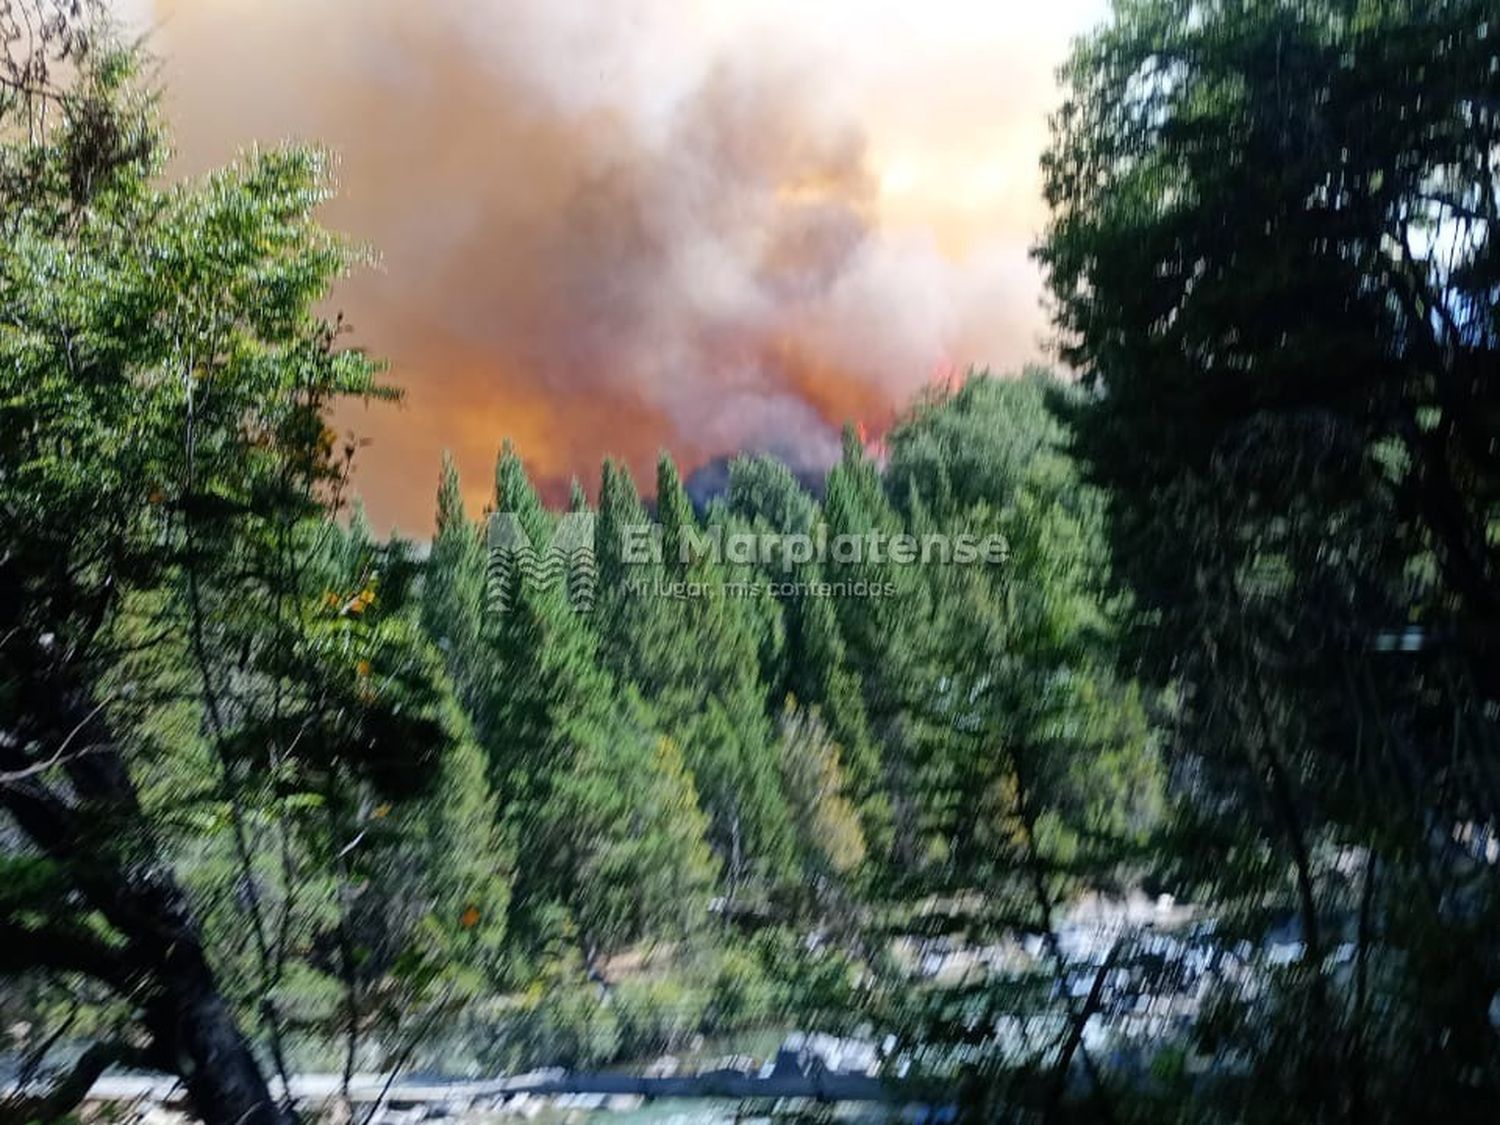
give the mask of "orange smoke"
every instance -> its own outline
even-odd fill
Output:
[[[338,154],[339,191],[326,220],[377,250],[382,264],[348,278],[334,294],[361,345],[389,358],[408,399],[399,407],[346,408],[337,423],[372,439],[356,481],[377,524],[419,533],[430,527],[440,451],[453,449],[476,507],[488,494],[492,460],[504,436],[513,438],[547,494],[559,497],[574,474],[593,487],[602,456],[620,456],[641,476],[664,447],[688,470],[738,448],[774,451],[805,469],[833,460],[842,422],[858,418],[879,433],[938,363],[1013,365],[1038,353],[1038,283],[1025,249],[1040,220],[1034,185],[1035,150],[1062,34],[1050,34],[1040,62],[1022,58],[1026,98],[972,95],[968,133],[948,99],[969,80],[945,80],[937,45],[913,39],[925,70],[907,73],[882,62],[863,87],[812,40],[800,47],[791,19],[757,25],[752,5],[685,5],[669,0],[626,0],[596,7],[525,0],[489,5],[448,0],[324,0],[320,3],[158,0],[151,23],[185,172],[206,169],[251,140],[317,139]],[[929,124],[890,100],[901,81],[946,116]],[[819,31],[835,49],[869,21],[856,4],[845,28]],[[932,168],[953,169],[952,193],[922,178]],[[911,134],[883,136],[876,118],[888,112]],[[930,131],[947,147],[924,158],[919,142]],[[984,191],[994,191],[993,221],[985,221]],[[903,49],[888,33],[871,50]],[[953,42],[966,43],[962,9]],[[1003,138],[1021,137],[1013,160]],[[905,153],[883,166],[882,150]]]

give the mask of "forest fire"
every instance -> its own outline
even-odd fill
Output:
[[[593,488],[603,456],[619,457],[641,477],[664,447],[688,470],[738,450],[770,450],[811,469],[836,456],[839,426],[857,418],[878,435],[939,357],[1008,368],[1035,357],[1041,322],[1027,247],[1039,224],[1031,163],[1050,74],[1019,58],[1002,87],[968,88],[961,108],[932,107],[940,125],[890,101],[891,74],[930,100],[960,80],[932,83],[920,56],[892,58],[887,46],[861,70],[838,60],[833,43],[778,40],[736,6],[683,18],[678,6],[644,0],[586,18],[538,2],[506,6],[504,19],[457,4],[158,3],[143,19],[169,79],[181,170],[192,172],[225,158],[223,138],[317,137],[334,151],[339,189],[326,218],[379,254],[379,267],[356,272],[333,293],[359,345],[388,358],[407,395],[404,409],[344,410],[337,422],[373,441],[357,480],[379,526],[427,527],[441,450],[454,451],[472,504],[488,499],[489,468],[503,437],[511,437],[550,496],[562,496],[575,475]],[[987,168],[1013,150],[1024,194],[991,198],[986,219],[970,213]],[[921,179],[919,168],[953,169],[953,183]]]
[[[794,1117],[898,1121],[1489,1124],[1500,1101],[1500,661],[1500,384],[1500,71],[1494,2],[1059,0],[1047,5],[817,0],[0,0],[0,1060],[0,1123],[121,1120],[246,1125]],[[1024,363],[1041,352],[1041,284],[1065,372]]]

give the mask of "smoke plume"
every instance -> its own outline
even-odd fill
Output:
[[[429,527],[440,450],[453,449],[477,506],[501,438],[511,436],[546,489],[556,495],[574,473],[592,485],[603,455],[619,456],[642,475],[664,446],[689,470],[734,449],[772,450],[804,468],[831,461],[844,420],[879,429],[925,379],[972,363],[1007,366],[1039,354],[1038,282],[1025,250],[1040,221],[1034,165],[1051,96],[1050,70],[1081,19],[977,24],[979,7],[909,17],[852,4],[701,6],[666,0],[580,5],[530,0],[494,4],[342,0],[161,2],[145,18],[160,57],[183,172],[203,170],[249,142],[314,138],[337,153],[339,192],[325,219],[376,250],[381,264],[345,281],[334,296],[360,344],[389,358],[408,396],[403,406],[346,409],[338,423],[372,439],[357,482],[379,526]]]

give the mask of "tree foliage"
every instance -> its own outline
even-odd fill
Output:
[[[1161,859],[1244,932],[1260,938],[1290,914],[1306,955],[1279,973],[1271,997],[1232,994],[1203,1029],[1206,1050],[1243,1052],[1253,1073],[1288,1089],[1303,1119],[1403,1120],[1419,1112],[1466,1120],[1494,1098],[1494,944],[1484,936],[1497,905],[1482,842],[1494,825],[1494,456],[1496,95],[1500,92],[1493,9],[1484,3],[1148,3],[1118,4],[1111,25],[1080,45],[1064,74],[1067,90],[1045,166],[1054,219],[1042,248],[1068,357],[1092,392],[1074,410],[1086,472],[1108,491],[1114,555],[1139,607],[1133,638],[1141,669],[1171,692],[1180,831]],[[1279,1119],[1251,1085],[1224,1098],[1227,1117]]]

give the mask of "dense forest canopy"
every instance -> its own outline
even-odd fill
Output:
[[[339,400],[398,398],[380,363],[352,346],[326,298],[363,256],[318,224],[331,188],[324,154],[295,146],[261,151],[191,181],[165,175],[168,140],[143,57],[84,4],[0,3],[0,721],[0,1014],[20,1029],[0,1117],[28,1122],[68,1116],[111,1066],[174,1074],[205,1122],[290,1122],[313,1114],[288,1093],[294,1072],[398,1070],[416,1065],[459,1073],[648,1060],[705,1036],[797,1026],[876,1042],[889,1095],[986,1121],[1481,1121],[1500,1100],[1497,410],[1500,28],[1481,0],[1222,3],[1126,0],[1071,55],[1043,169],[1052,218],[1035,252],[1051,288],[1063,372],[974,373],[920,394],[878,444],[847,429],[838,462],[813,486],[773,456],[737,456],[721,492],[695,504],[668,452],[647,489],[611,460],[559,510],[543,504],[520,451],[500,436],[488,504],[470,511],[455,463],[433,466],[436,530],[427,544],[374,535],[349,484],[359,445],[328,422]]]

